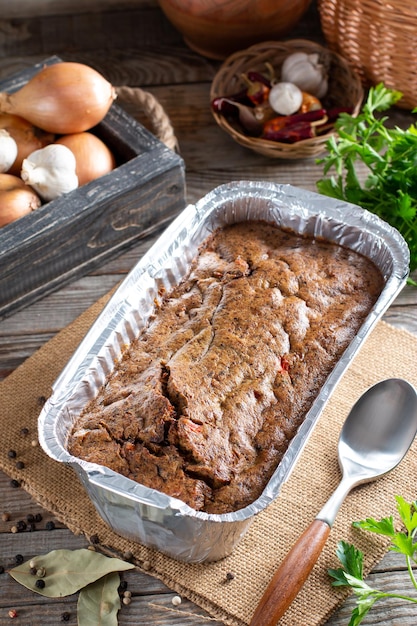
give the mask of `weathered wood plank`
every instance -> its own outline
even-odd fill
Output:
[[[0,0],[0,15],[5,19],[25,17],[37,17],[55,15],[71,15],[77,13],[85,13],[110,10],[124,10],[140,6],[142,8],[150,7],[154,8],[156,5],[156,0],[91,0],[87,3],[82,0],[13,0],[13,2],[6,0]]]

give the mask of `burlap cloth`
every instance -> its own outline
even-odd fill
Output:
[[[190,599],[226,624],[241,626],[248,623],[265,587],[283,556],[300,533],[311,521],[337,485],[340,475],[337,459],[337,442],[341,426],[352,404],[369,385],[388,377],[403,377],[417,386],[417,337],[380,322],[350,366],[327,406],[294,471],[275,502],[256,518],[243,539],[231,556],[217,563],[193,565],[181,563],[119,537],[99,518],[72,469],[52,460],[38,447],[31,447],[30,437],[23,438],[20,432],[23,426],[35,434],[42,395],[47,398],[52,383],[105,303],[103,298],[58,334],[0,384],[0,399],[2,428],[0,466],[11,478],[21,479],[23,488],[74,532],[98,536],[103,546],[122,553],[131,551],[138,565],[147,560],[151,566],[150,572],[175,591]],[[367,572],[381,559],[387,548],[387,542],[379,537],[350,528],[352,521],[371,516],[378,518],[395,513],[395,495],[399,494],[412,501],[415,497],[416,454],[417,448],[415,443],[403,462],[386,477],[352,491],[342,506],[324,552],[303,589],[280,623],[284,625],[311,626],[323,624],[345,597],[346,591],[332,588],[327,568],[339,566],[334,552],[340,539],[352,542],[365,552],[365,568]],[[7,451],[15,448],[25,464],[24,470],[16,470],[14,461],[8,458]],[[234,578],[225,583],[227,572],[234,572]]]

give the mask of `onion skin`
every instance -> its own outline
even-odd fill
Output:
[[[111,171],[115,168],[116,164],[115,158],[112,152],[104,142],[92,133],[88,132],[83,132],[66,135],[58,139],[56,143],[67,146],[74,154],[76,161],[76,172],[80,186],[85,184]]]
[[[0,176],[0,228],[20,218],[41,206],[41,201],[38,195],[18,177],[8,174],[1,173]]]
[[[98,72],[92,68],[81,63],[69,62],[61,62],[52,65],[46,66],[20,89],[14,93],[0,93],[0,112],[18,115],[45,131],[57,134],[69,134],[88,130],[103,120],[116,96],[116,92],[113,86]]]
[[[16,176],[20,175],[23,160],[31,153],[53,142],[56,134],[48,133],[36,127],[31,123],[19,116],[5,113],[0,113],[0,129],[7,130],[16,142],[18,148],[18,152],[15,160],[8,172],[8,173]]]

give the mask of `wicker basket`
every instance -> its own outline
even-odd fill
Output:
[[[279,80],[281,65],[286,57],[293,52],[319,53],[321,61],[328,69],[329,79],[328,95],[323,100],[323,105],[328,108],[341,106],[353,108],[353,115],[357,114],[361,106],[364,94],[361,81],[342,57],[317,43],[301,39],[285,41],[271,41],[254,45],[247,49],[233,54],[223,63],[213,80],[210,95],[211,101],[215,98],[238,92],[245,87],[241,74],[251,70],[265,73],[266,63],[270,63],[274,68],[276,76]],[[268,157],[286,159],[298,159],[312,157],[323,153],[326,148],[326,143],[333,131],[290,144],[255,137],[245,134],[238,122],[227,118],[216,111],[212,111],[217,124],[238,143],[256,152]]]
[[[401,91],[404,95],[397,105],[402,108],[411,109],[417,106],[417,2],[412,0],[342,0],[318,0],[318,7],[323,32],[328,46],[346,58],[359,74],[365,86],[375,85],[381,82],[387,87]]]

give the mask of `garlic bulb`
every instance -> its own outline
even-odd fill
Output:
[[[31,186],[41,197],[45,201],[50,201],[77,188],[78,186],[78,179],[76,173],[76,163],[75,156],[69,148],[63,145],[52,144],[35,151],[23,160],[22,166],[21,177],[25,183]]]
[[[303,98],[302,91],[295,84],[288,82],[279,82],[272,87],[269,93],[269,105],[275,112],[281,115],[291,115],[297,112],[302,104]]]
[[[284,61],[281,70],[281,80],[293,83],[299,87],[302,91],[310,93],[318,98],[322,98],[326,95],[328,87],[328,79],[327,72],[324,66],[320,61],[319,55],[315,53],[310,54],[302,52],[297,52],[288,56]]]
[[[18,149],[17,143],[7,130],[3,129],[0,129],[0,172],[4,173],[8,172],[17,157]]]

